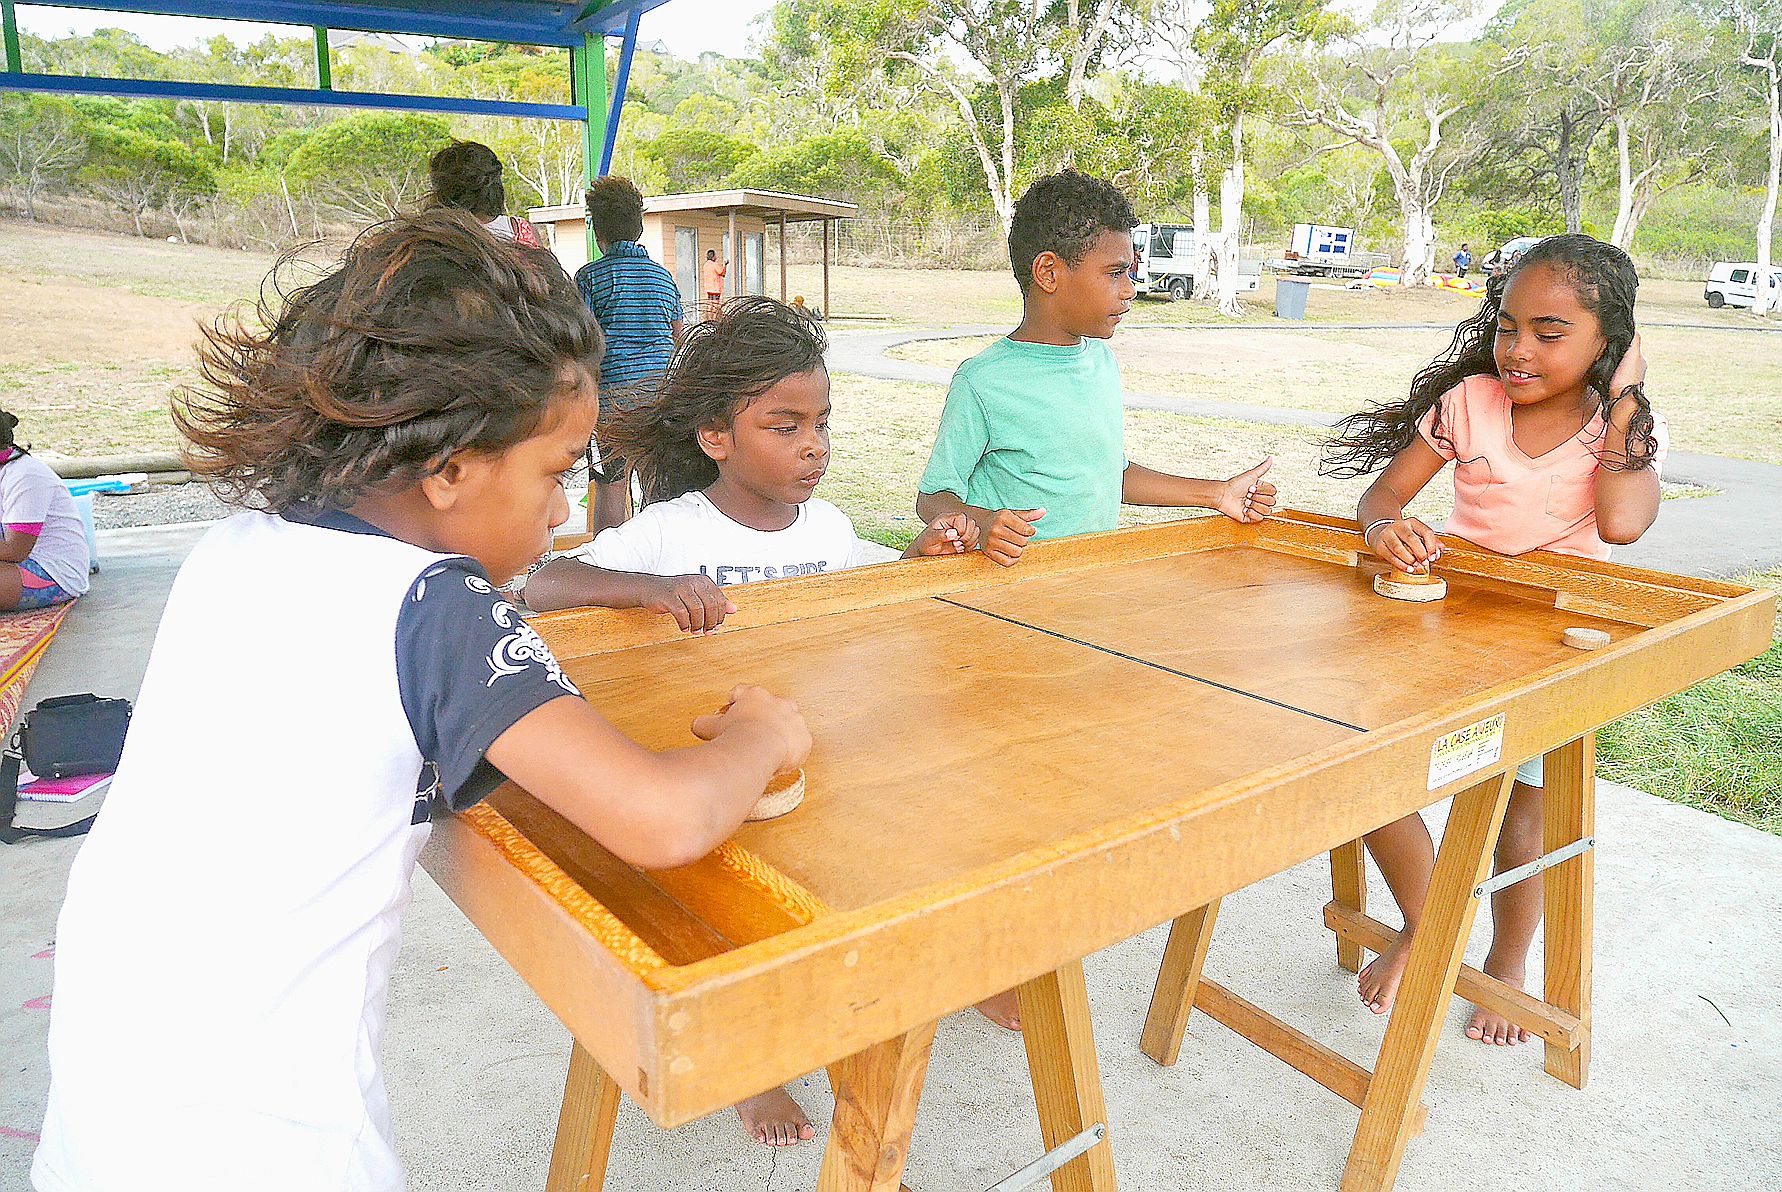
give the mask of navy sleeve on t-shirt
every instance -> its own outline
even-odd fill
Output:
[[[472,560],[461,558],[437,563],[418,577],[406,596],[396,624],[396,658],[400,696],[419,749],[435,773],[422,775],[424,789],[436,778],[435,802],[458,812],[476,804],[503,783],[505,777],[483,756],[494,741],[527,714],[557,697],[580,694],[543,641]]]

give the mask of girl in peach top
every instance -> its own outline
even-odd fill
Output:
[[[1385,466],[1359,502],[1357,518],[1373,553],[1404,572],[1427,571],[1443,549],[1435,531],[1403,509],[1448,463],[1454,461],[1456,508],[1445,529],[1451,534],[1506,555],[1541,549],[1606,560],[1610,545],[1635,542],[1655,521],[1667,432],[1643,393],[1645,367],[1633,318],[1637,276],[1627,253],[1583,235],[1568,234],[1539,241],[1504,277],[1492,280],[1479,314],[1458,326],[1448,352],[1416,375],[1408,399],[1349,416],[1326,451],[1325,472],[1341,476],[1365,475]],[[1389,1011],[1403,973],[1434,868],[1434,844],[1420,816],[1414,813],[1364,838],[1405,918],[1405,930],[1360,976],[1361,999],[1377,1015]],[[1524,881],[1493,896],[1494,937],[1483,971],[1519,988],[1523,983],[1529,947],[1541,916],[1541,885]],[[1532,860],[1541,852],[1543,777],[1539,758],[1520,767],[1495,853],[1499,873]],[[1469,1037],[1502,1046],[1527,1041],[1529,1032],[1481,1007],[1465,1028]]]

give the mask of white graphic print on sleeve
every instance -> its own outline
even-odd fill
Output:
[[[569,694],[581,694],[563,672],[558,662],[535,630],[523,620],[514,606],[499,595],[487,581],[475,575],[465,575],[465,585],[473,592],[494,597],[490,611],[491,618],[499,627],[510,632],[496,643],[488,659],[492,674],[484,686],[490,687],[503,677],[523,673],[531,666],[544,666],[548,679]]]

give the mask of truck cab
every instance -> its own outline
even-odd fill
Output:
[[[1137,275],[1135,284],[1138,295],[1162,294],[1172,301],[1188,299],[1194,292],[1195,230],[1190,224],[1139,224],[1131,231]]]

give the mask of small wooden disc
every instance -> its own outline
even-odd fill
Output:
[[[806,788],[804,772],[801,768],[774,776],[763,795],[746,817],[747,821],[759,821],[777,818],[794,810],[803,800]]]
[[[1611,640],[1610,634],[1604,631],[1580,627],[1570,627],[1563,631],[1562,640],[1565,645],[1580,650],[1594,650],[1609,644]]]
[[[1389,599],[1411,602],[1431,602],[1444,599],[1447,589],[1446,581],[1431,574],[1414,574],[1394,570],[1389,573],[1377,574],[1373,580],[1374,591]]]

